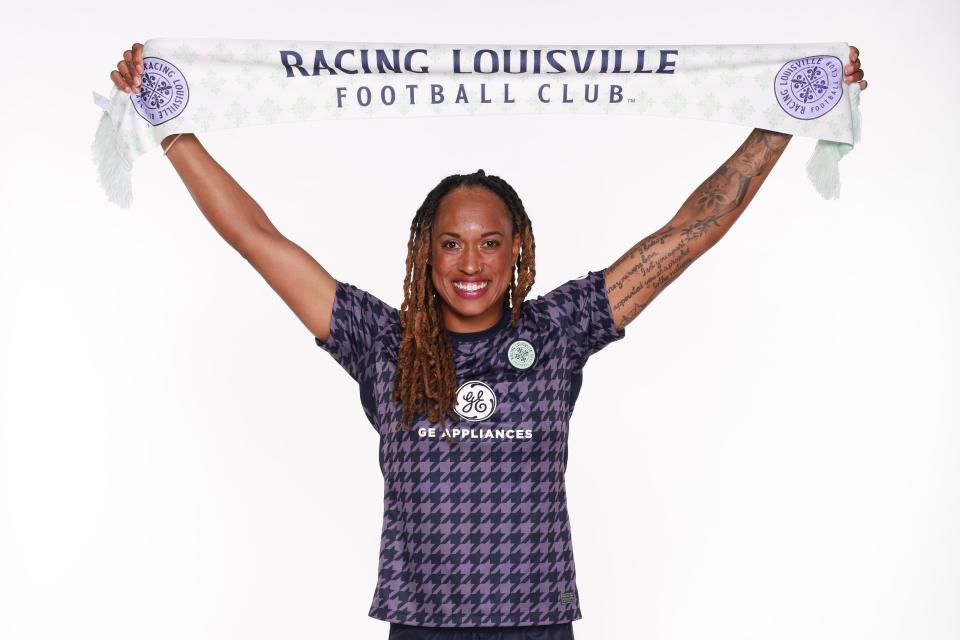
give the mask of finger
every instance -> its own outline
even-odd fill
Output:
[[[130,93],[132,90],[127,82],[123,78],[123,76],[117,71],[115,70],[110,73],[110,78],[119,89],[125,92]]]
[[[125,60],[122,60],[117,63],[117,70],[127,84],[132,86],[132,77],[130,76],[128,64]]]
[[[867,87],[867,81],[863,80],[858,83],[861,89],[861,90],[865,90]]]
[[[135,92],[140,90],[140,72],[137,68],[137,66],[133,59],[133,51],[129,49],[123,52],[123,58],[127,65],[127,71],[130,75],[130,84]]]
[[[851,74],[860,68],[861,63],[858,59],[857,61],[847,64],[844,68],[844,74],[847,75]]]
[[[860,51],[854,46],[849,46],[850,61],[854,61],[858,60]]]
[[[130,84],[135,92],[139,91],[140,81],[140,74],[133,59],[133,53],[130,49],[124,52],[124,61],[126,64],[129,84]]]
[[[131,91],[137,91],[137,86],[132,73],[131,75],[129,64],[126,60],[121,60],[117,65],[117,71],[122,78],[125,85],[130,88]]]
[[[142,74],[144,69],[143,62],[143,51],[144,45],[140,43],[134,43],[132,49],[133,59],[136,65],[137,70]]]
[[[863,70],[860,70],[851,75],[844,76],[844,83],[850,84],[862,80],[864,76]]]

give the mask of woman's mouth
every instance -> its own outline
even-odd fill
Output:
[[[482,281],[453,281],[453,287],[456,293],[461,297],[470,299],[474,299],[483,295],[488,288],[490,280]]]

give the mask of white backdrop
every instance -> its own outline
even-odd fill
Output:
[[[108,92],[110,71],[131,42],[166,36],[465,43],[662,44],[848,41],[860,47],[870,88],[862,95],[863,142],[841,162],[842,199],[820,200],[801,171],[815,141],[797,137],[738,224],[626,329],[627,337],[591,358],[571,428],[567,486],[583,619],[573,624],[578,639],[952,639],[960,637],[960,443],[958,435],[958,237],[954,53],[959,7],[944,2],[628,3],[545,2],[423,3],[233,3],[228,9],[187,2],[136,5],[19,4],[4,11],[0,248],[0,639],[386,638],[388,624],[366,617],[375,584],[383,502],[376,435],[363,416],[356,386],[251,267],[211,229],[159,149],[137,161],[132,210],[110,206],[97,183],[89,149],[99,115],[90,91]],[[738,147],[748,128],[696,121],[584,115],[364,120],[249,128],[201,135],[202,143],[260,203],[280,230],[311,253],[334,275],[399,306],[408,223],[427,192],[442,176],[483,168],[512,182],[524,200],[537,232],[538,276],[532,296],[609,263],[672,216],[688,194]]]

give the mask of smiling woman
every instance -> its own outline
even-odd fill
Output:
[[[403,331],[393,395],[403,406],[403,427],[409,429],[418,415],[425,415],[442,426],[455,405],[456,376],[451,345],[444,330],[463,333],[483,331],[497,325],[508,306],[512,309],[512,325],[518,322],[522,302],[532,286],[535,276],[535,246],[531,222],[517,193],[507,182],[496,176],[488,176],[482,169],[472,174],[447,176],[426,196],[411,225],[404,290],[405,298],[400,312]]]
[[[573,640],[572,621],[581,618],[564,481],[570,417],[581,387],[583,365],[592,354],[626,335],[614,322],[602,270],[571,280],[534,299],[526,300],[535,276],[533,231],[521,200],[506,180],[480,172],[446,177],[426,197],[411,223],[402,306],[399,311],[355,285],[337,281],[327,337],[315,341],[357,380],[365,414],[379,436],[384,488],[384,520],[379,580],[369,615],[391,622],[391,640]]]
[[[514,230],[511,216],[505,202],[493,192],[481,186],[461,186],[448,193],[440,202],[432,228],[432,245],[429,265],[434,286],[444,302],[441,309],[444,324],[448,329],[459,332],[480,331],[496,324],[503,310],[503,297],[511,285],[514,268],[520,252],[520,233]],[[471,305],[464,301],[477,301]]]
[[[319,263],[275,228],[262,209],[206,151],[193,133],[176,133],[180,141],[164,150],[201,210],[221,236],[258,270],[312,333],[315,341],[358,382],[364,413],[379,436],[380,466],[384,476],[384,515],[378,581],[369,615],[390,622],[392,640],[573,640],[572,622],[581,617],[565,488],[569,423],[582,383],[583,369],[590,356],[625,336],[625,327],[695,260],[720,240],[745,210],[783,152],[792,134],[756,127],[736,152],[697,188],[664,226],[638,242],[605,270],[591,271],[528,301],[536,273],[533,228],[520,197],[505,180],[482,171],[445,177],[427,195],[411,222],[401,309],[395,309],[367,291],[331,276]],[[833,94],[813,94],[839,88],[840,58],[814,55],[791,64],[785,72],[795,91],[822,102]],[[114,81],[121,89],[139,94],[145,66],[140,44],[119,62]],[[842,81],[865,84],[857,50],[851,49]],[[779,117],[789,102],[782,100],[771,112]],[[145,93],[157,99],[156,85]],[[833,73],[832,83],[817,85]]]

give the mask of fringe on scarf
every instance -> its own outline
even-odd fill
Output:
[[[97,167],[99,183],[106,193],[109,200],[122,208],[130,208],[132,203],[132,190],[131,167],[117,147],[117,134],[109,110],[109,101],[101,96],[94,94],[94,101],[103,109],[91,148],[94,163]]]
[[[854,145],[860,141],[861,120],[859,106],[860,88],[858,84],[854,83],[848,86],[854,144],[823,140],[818,140],[813,153],[806,165],[806,172],[813,186],[824,199],[835,199],[839,197],[840,189],[839,160],[852,150]]]

